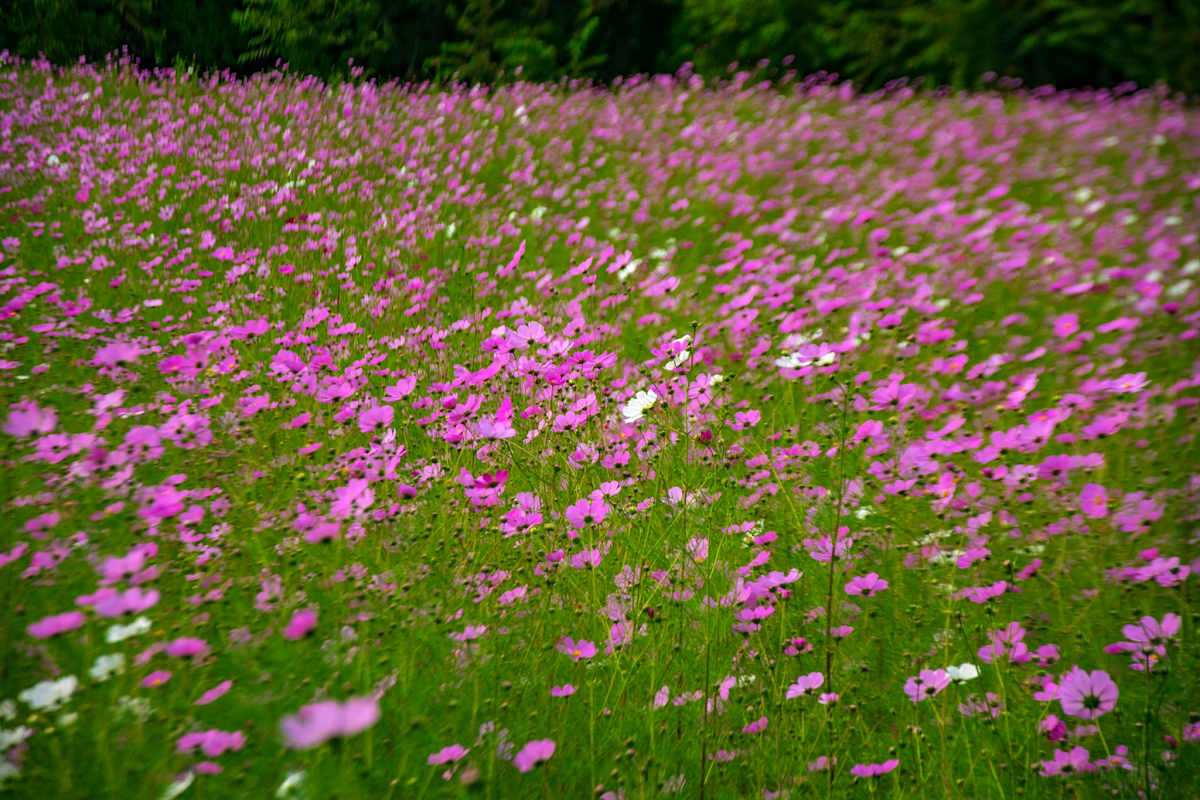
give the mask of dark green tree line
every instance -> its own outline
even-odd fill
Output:
[[[146,65],[184,65],[249,72],[286,61],[292,70],[329,78],[347,74],[350,59],[365,74],[383,79],[493,81],[517,75],[529,80],[552,80],[566,76],[606,81],[618,75],[673,71],[686,61],[703,75],[723,75],[733,61],[749,69],[765,59],[805,75],[825,69],[871,89],[900,77],[921,78],[930,86],[975,87],[986,73],[1023,78],[1026,85],[1111,86],[1128,80],[1144,86],[1160,82],[1189,93],[1200,93],[1200,3],[1184,0],[910,0],[430,0],[17,0],[12,11],[0,17],[0,46],[27,58],[43,53],[56,64],[97,58],[125,46]]]

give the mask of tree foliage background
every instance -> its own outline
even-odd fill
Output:
[[[751,69],[765,59],[803,75],[825,70],[872,90],[898,77],[923,78],[927,85],[972,88],[988,73],[1021,78],[1027,86],[1112,86],[1129,80],[1145,87],[1160,82],[1191,94],[1200,94],[1200,4],[1192,0],[925,0],[505,0],[17,0],[11,12],[0,16],[0,46],[27,58],[43,53],[56,64],[101,57],[125,46],[146,65],[233,69],[245,73],[287,61],[292,70],[337,79],[353,67],[379,79],[492,81],[509,79],[552,80],[567,76],[607,81],[618,75],[673,71],[687,61],[702,75],[723,75],[733,61]]]

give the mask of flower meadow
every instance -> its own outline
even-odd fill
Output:
[[[1160,90],[919,92],[900,84],[870,96],[824,77],[731,75],[708,84],[688,72],[595,85],[444,86],[321,82],[279,70],[246,78],[142,70],[125,58],[63,67],[0,56],[0,593],[0,791],[28,797],[529,798],[1194,797],[1200,786],[1200,692],[1195,591],[1200,553],[1200,113]]]

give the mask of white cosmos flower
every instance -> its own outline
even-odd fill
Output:
[[[624,422],[631,423],[641,419],[645,411],[654,405],[658,398],[654,390],[644,390],[639,392],[632,398],[619,408]]]
[[[979,671],[977,666],[970,662],[966,662],[956,666],[948,666],[945,671],[952,681],[957,684],[961,684],[979,677]]]
[[[190,787],[194,780],[194,774],[191,770],[169,784],[162,795],[162,800],[172,800],[177,797]]]
[[[143,616],[137,618],[132,622],[127,625],[116,625],[112,626],[107,630],[105,638],[106,642],[110,644],[117,643],[131,637],[143,634],[147,632],[151,629],[152,625],[149,619]]]
[[[12,730],[6,730],[0,729],[0,754],[12,747],[20,743],[33,734],[32,729],[22,726]]]
[[[78,679],[72,675],[60,679],[56,681],[43,681],[19,694],[18,698],[36,710],[56,708],[72,695],[78,686]]]
[[[118,714],[128,713],[135,717],[140,721],[145,722],[152,711],[152,706],[146,699],[127,696],[121,696],[116,703],[116,710]]]
[[[302,771],[288,773],[276,791],[276,798],[286,798],[299,796],[300,790],[305,778],[305,773]]]
[[[674,370],[685,363],[690,359],[691,355],[689,350],[685,349],[666,363],[667,370]]]
[[[120,653],[114,653],[99,656],[94,664],[89,670],[89,676],[96,681],[105,681],[113,675],[122,672],[125,666],[125,656]]]

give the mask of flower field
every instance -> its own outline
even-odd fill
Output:
[[[682,72],[600,88],[581,84],[435,87],[357,81],[333,86],[277,72],[246,79],[143,71],[123,59],[64,68],[0,57],[0,505],[0,792],[22,797],[537,798],[942,798],[1195,797],[1200,790],[1200,605],[1200,114],[1160,91],[917,93],[903,86],[868,96],[827,80],[735,74],[718,86]]]

